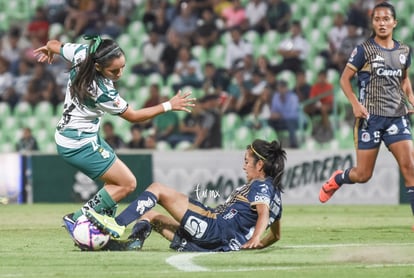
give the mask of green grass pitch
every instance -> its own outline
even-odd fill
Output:
[[[82,252],[75,248],[66,232],[61,226],[61,216],[78,208],[80,204],[36,204],[34,205],[12,205],[0,206],[0,277],[182,277],[320,277],[414,277],[414,233],[411,229],[414,220],[407,205],[393,206],[341,206],[327,205],[305,206],[285,206],[282,224],[282,239],[272,247],[262,250],[222,253],[178,253],[169,249],[167,241],[154,232],[146,242],[142,250],[138,252]]]

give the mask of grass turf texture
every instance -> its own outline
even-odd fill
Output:
[[[0,277],[193,277],[291,277],[414,277],[414,233],[410,228],[414,222],[408,206],[335,206],[331,205],[309,206],[285,206],[282,227],[282,240],[268,249],[227,253],[178,253],[169,249],[167,241],[154,232],[146,242],[143,249],[138,252],[82,252],[75,248],[66,232],[61,226],[61,216],[76,209],[81,205],[65,204],[34,204],[0,206]]]

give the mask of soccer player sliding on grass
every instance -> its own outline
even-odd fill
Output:
[[[246,174],[246,184],[234,190],[225,203],[215,208],[210,208],[167,186],[159,183],[153,183],[143,193],[115,218],[99,213],[92,209],[86,210],[85,215],[93,222],[104,231],[117,238],[123,234],[127,225],[139,219],[134,226],[129,237],[129,244],[124,245],[124,250],[132,250],[139,249],[145,239],[150,233],[152,227],[171,242],[170,248],[181,251],[233,251],[243,249],[257,249],[267,247],[280,239],[280,222],[282,211],[281,193],[283,188],[281,182],[285,166],[286,154],[278,141],[269,142],[257,139],[246,147],[243,168]],[[155,212],[151,210],[157,203],[166,209],[172,217]],[[105,250],[121,250],[110,246],[116,241],[112,240]]]
[[[389,2],[382,2],[374,7],[371,19],[374,34],[366,41],[354,49],[342,74],[340,81],[341,87],[351,104],[356,119],[354,133],[356,144],[357,165],[351,168],[335,171],[328,181],[321,188],[319,198],[322,203],[328,201],[332,196],[343,184],[366,183],[371,177],[382,140],[397,161],[405,182],[407,195],[414,215],[414,152],[412,135],[407,102],[414,107],[414,96],[409,76],[408,69],[411,64],[411,55],[409,46],[393,39],[393,31],[397,24],[395,9]],[[353,89],[351,80],[357,72],[359,88],[358,99]]]

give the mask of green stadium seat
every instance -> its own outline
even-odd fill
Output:
[[[156,150],[161,151],[167,151],[172,150],[171,146],[168,142],[164,141],[158,141],[156,144]]]
[[[191,53],[194,58],[198,60],[198,61],[203,67],[205,63],[206,63],[208,59],[207,54],[207,52],[205,48],[199,45],[196,45],[191,48]]]
[[[234,136],[235,148],[238,149],[245,149],[247,145],[251,144],[251,143],[253,139],[253,133],[252,133],[250,128],[246,126],[241,126],[235,129]]]
[[[218,68],[226,66],[225,65],[225,54],[226,48],[224,45],[220,44],[216,44],[210,48],[208,55],[208,60],[214,63]]]
[[[268,126],[264,126],[259,129],[254,131],[254,137],[257,139],[268,140],[266,141],[278,140],[278,135],[277,133],[272,127]]]
[[[262,42],[261,37],[259,33],[253,30],[249,30],[243,34],[243,38],[250,42],[253,46],[254,47],[258,47]]]

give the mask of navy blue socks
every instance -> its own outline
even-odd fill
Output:
[[[410,203],[413,215],[414,215],[414,186],[409,186],[411,187],[406,187],[407,198],[409,203]]]
[[[335,182],[340,186],[344,184],[351,184],[355,183],[351,181],[349,176],[350,170],[353,168],[349,168],[345,170],[343,170],[345,171],[341,174],[335,176]]]
[[[131,223],[135,221],[139,218],[146,212],[153,208],[157,203],[157,197],[152,193],[148,191],[145,191],[124,210],[114,219],[119,225],[126,226]]]

